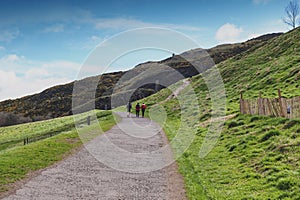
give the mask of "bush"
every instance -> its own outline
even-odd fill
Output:
[[[239,126],[244,125],[244,122],[240,122],[232,121],[228,123],[228,128],[233,128]]]
[[[233,121],[228,124],[228,128],[231,128],[239,126],[237,125],[239,124],[235,121]]]
[[[238,146],[236,145],[232,145],[231,147],[230,145],[229,152],[231,152]]]
[[[286,178],[281,178],[283,179],[280,179],[277,185],[277,188],[281,190],[288,190],[292,188],[292,187],[295,183],[290,179]]]
[[[207,129],[200,127],[198,127],[196,134],[198,136],[202,135],[202,133],[206,133]]]
[[[200,117],[200,121],[203,121],[208,119],[211,118],[211,114],[209,113],[207,113],[205,114]]]
[[[240,163],[246,163],[247,162],[247,158],[244,156],[242,157],[241,158]]]
[[[272,130],[268,132],[261,138],[260,142],[262,142],[266,141],[272,137],[275,136],[279,136],[280,134],[281,133],[277,130]]]
[[[19,114],[14,113],[0,112],[0,127],[7,126],[15,125],[23,123],[31,122],[32,121],[29,117],[25,117]]]
[[[284,125],[283,129],[288,129],[296,125],[297,124],[299,124],[299,121],[295,120],[291,120],[289,121]]]
[[[292,196],[288,193],[290,192],[286,193],[283,193],[278,196],[277,199],[291,199],[288,197]],[[297,200],[299,199],[295,198],[293,199],[297,199]]]
[[[251,116],[250,122],[253,122],[259,120],[259,117],[257,116],[253,116],[252,118]]]

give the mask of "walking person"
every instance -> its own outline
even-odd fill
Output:
[[[142,111],[142,117],[144,118],[145,111],[147,106],[146,105],[144,102],[141,107]]]
[[[127,110],[128,112],[127,117],[130,117],[131,113],[132,105],[130,101],[129,101],[127,105]]]
[[[139,117],[140,109],[140,105],[141,104],[137,103],[136,108],[136,117]]]

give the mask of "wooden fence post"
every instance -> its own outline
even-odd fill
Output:
[[[90,124],[91,117],[89,115],[87,118],[87,125],[91,125]]]
[[[282,100],[281,91],[282,90],[278,89],[278,94],[280,109],[280,113],[281,117],[285,117],[285,112],[284,112]]]
[[[262,93],[260,90],[258,101],[258,115],[262,115]]]
[[[29,143],[29,138],[28,137],[24,139],[24,145],[30,144]]]
[[[243,92],[241,92],[240,95],[240,113],[244,114],[244,110],[243,101]]]

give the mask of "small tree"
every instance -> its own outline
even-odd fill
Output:
[[[299,5],[297,1],[295,0],[292,1],[291,0],[285,9],[285,12],[287,16],[283,19],[284,23],[292,27],[293,29],[297,27],[297,22],[298,24],[297,20],[299,15]]]

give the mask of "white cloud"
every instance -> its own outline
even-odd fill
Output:
[[[8,62],[14,63],[15,62],[19,62],[22,58],[15,54],[11,54],[9,55],[8,55],[2,58],[4,59],[1,60]]]
[[[104,41],[104,38],[102,38],[94,35],[90,37],[85,41],[84,41],[83,45],[80,47],[83,49],[87,49],[89,50],[95,48],[100,42]]]
[[[25,76],[24,77],[28,79],[33,79],[38,78],[38,79],[42,78],[46,78],[52,75],[45,69],[43,68],[32,68],[34,69],[29,69],[29,70],[25,72]]]
[[[244,31],[243,28],[237,26],[233,24],[228,23],[226,24],[225,24],[218,29],[215,37],[219,42],[226,43],[230,43],[239,42],[241,39],[241,35]]]
[[[35,61],[28,59],[23,56],[21,56],[14,54],[10,54],[0,58],[0,69],[4,70],[9,71],[11,70],[16,72],[19,74],[25,74],[28,70],[33,69],[40,69],[38,70],[44,69],[49,70],[51,74],[56,74],[54,75],[60,76],[73,77],[80,68],[81,64],[79,63],[74,62],[65,60],[59,60],[46,62],[40,61]]]
[[[248,35],[247,39],[251,39],[265,34],[271,33],[275,33],[284,32],[288,31],[287,25],[286,27],[284,23],[282,23],[282,19],[276,19],[278,20],[271,21],[263,26],[264,27],[259,28],[248,33]]]
[[[18,37],[20,33],[19,29],[17,28],[12,28],[10,29],[0,29],[0,41],[3,42],[9,42]]]
[[[90,40],[91,39],[93,41],[98,41],[102,40],[100,37],[96,36],[91,36]]]
[[[272,0],[253,0],[251,1],[255,4],[265,4],[269,2],[270,1]]]
[[[55,61],[43,63],[41,65],[42,68],[51,69],[53,69],[64,71],[66,70],[70,72],[70,69],[71,71],[78,70],[79,70],[81,65],[80,63],[77,63],[69,61],[61,60],[57,60],[59,61]]]
[[[0,51],[2,51],[6,49],[5,47],[1,46],[0,47]]]
[[[44,29],[43,32],[48,33],[52,32],[55,33],[64,32],[64,25],[60,24],[55,24],[57,25],[53,25]]]
[[[158,27],[174,29],[179,30],[194,31],[198,31],[202,30],[201,28],[192,26],[183,25],[177,24],[151,23],[140,21],[141,20],[122,18],[108,18],[106,19],[94,19],[90,20],[96,25],[94,26],[98,29],[109,29],[122,30],[138,28],[147,27]]]
[[[13,54],[11,55],[6,55],[0,59],[0,101],[11,98],[18,98],[29,94],[33,94],[41,91],[47,88],[55,85],[62,84],[75,80],[81,65],[82,64],[69,61],[61,60],[48,62],[34,61],[26,59],[25,57]]]
[[[130,19],[118,18],[114,18],[116,19],[99,19],[95,21],[95,27],[98,29],[127,29],[139,27],[151,26],[151,24],[145,23],[141,21]]]
[[[46,78],[40,77],[22,76],[22,77],[16,75],[16,73],[12,71],[4,71],[0,70],[0,101],[8,99],[18,98],[26,95],[33,94],[37,92],[40,92],[49,87],[64,83],[65,83],[72,81],[66,78],[60,78],[50,77]]]

